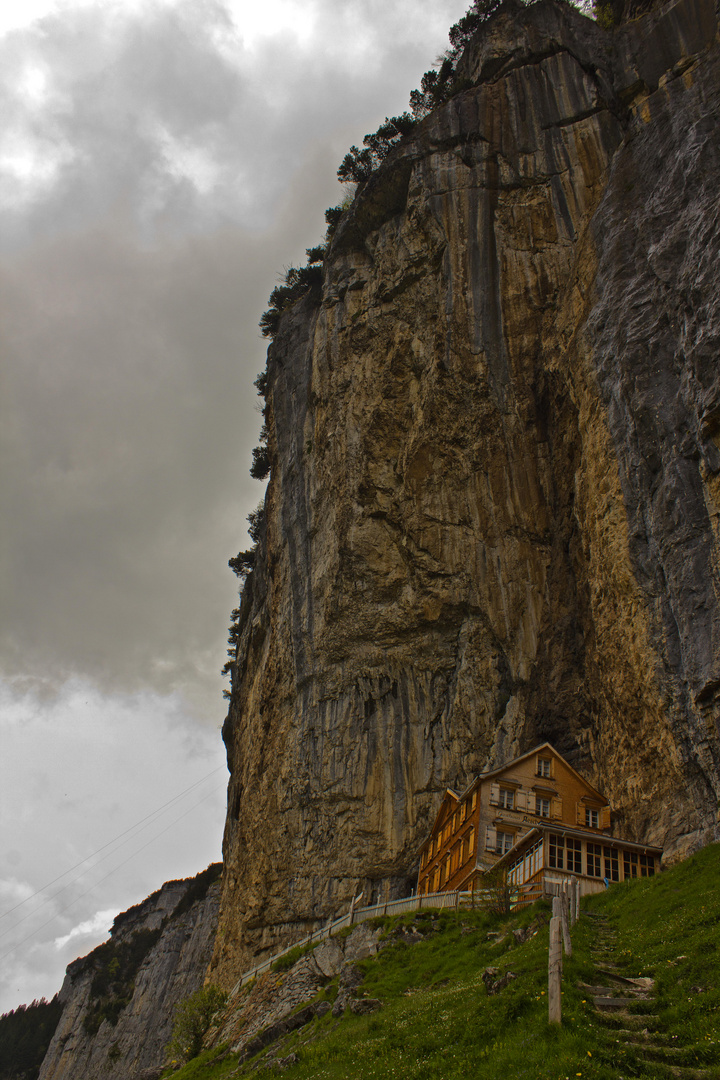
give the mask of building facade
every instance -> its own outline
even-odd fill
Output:
[[[531,897],[554,891],[553,886],[561,886],[568,877],[579,879],[581,895],[603,890],[606,886],[619,881],[654,875],[660,869],[661,849],[612,837],[592,835],[586,829],[556,829],[551,826],[540,826],[525,834],[511,850],[499,860],[498,866],[505,871],[507,883],[518,897],[524,895]]]
[[[501,861],[507,870],[522,841],[532,833],[533,854],[527,866],[534,866],[533,874],[553,870],[598,881],[603,888],[603,879],[623,880],[625,865],[623,851],[633,849],[636,857],[643,851],[642,869],[647,872],[652,851],[652,873],[657,868],[661,851],[610,838],[611,814],[608,800],[588,783],[550,744],[545,742],[496,770],[478,775],[461,795],[447,788],[432,831],[420,849],[418,893],[471,889],[481,876]],[[642,864],[632,861],[627,876],[637,876]],[[607,857],[610,874],[605,874],[604,848],[611,852]],[[513,864],[515,878],[524,874]],[[532,875],[522,878],[525,885]],[[523,860],[526,846],[522,844]]]

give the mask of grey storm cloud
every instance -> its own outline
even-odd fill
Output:
[[[57,686],[76,673],[114,690],[180,690],[218,716],[226,621],[237,594],[226,560],[246,544],[245,519],[263,491],[246,473],[260,423],[252,380],[264,364],[265,347],[256,325],[281,267],[299,261],[324,232],[323,209],[343,197],[334,172],[349,144],[406,104],[409,91],[446,41],[446,28],[463,10],[457,3],[321,2],[307,7],[315,28],[305,41],[286,29],[259,38],[250,49],[223,3],[193,2],[66,9],[10,34],[0,43],[4,128],[5,197],[0,207],[3,392],[2,474],[4,535],[2,555],[3,621],[0,661],[5,676]]]
[[[335,173],[348,147],[406,105],[410,91],[447,42],[447,29],[464,11],[462,0],[266,0],[266,25],[248,36],[241,12],[249,0],[66,1],[52,13],[0,38],[0,594],[0,1011],[58,989],[66,962],[101,941],[109,914],[138,901],[166,878],[195,873],[220,853],[226,776],[219,727],[225,710],[221,696],[226,630],[238,589],[226,560],[247,545],[246,518],[264,492],[247,471],[261,423],[253,380],[266,361],[257,323],[279,273],[323,237],[325,209],[343,198]],[[301,16],[304,23],[272,24],[280,11]],[[122,833],[117,852],[107,842]]]

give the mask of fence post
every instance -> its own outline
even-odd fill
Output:
[[[351,926],[353,925],[354,917],[355,900],[354,896],[351,902],[349,916],[350,916],[349,921],[349,925]]]
[[[553,916],[550,921],[548,965],[548,1022],[552,1024],[561,1024],[561,979],[562,963],[561,940],[561,919],[557,916]]]
[[[563,948],[565,955],[572,956],[572,947],[568,922],[568,916],[567,899],[566,895],[561,894],[554,897],[552,909],[553,917],[559,918],[561,923],[561,928]]]
[[[570,932],[569,911],[569,898],[566,893],[562,898],[562,925],[564,948],[567,956],[572,956],[572,945]]]

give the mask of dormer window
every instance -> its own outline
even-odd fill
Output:
[[[551,774],[551,759],[539,756],[537,766],[537,776],[545,778],[550,778]]]
[[[510,810],[514,809],[515,799],[515,794],[514,790],[500,787],[498,801],[498,805],[502,808]]]

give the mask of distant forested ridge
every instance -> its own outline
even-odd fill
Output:
[[[36,1080],[44,1057],[62,1012],[62,1006],[57,995],[49,1002],[44,999],[35,1000],[29,1005],[21,1005],[16,1009],[0,1016],[0,1080]]]

